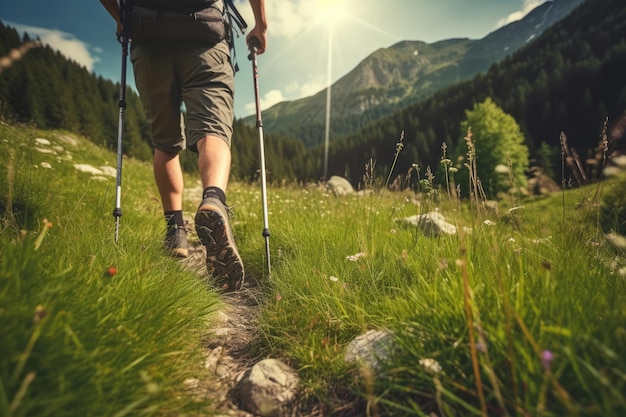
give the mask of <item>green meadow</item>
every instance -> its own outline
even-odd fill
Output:
[[[268,191],[272,274],[266,272],[260,185],[233,180],[227,197],[234,210],[233,228],[248,275],[261,283],[260,337],[250,348],[258,357],[279,357],[297,370],[301,378],[297,408],[301,415],[320,415],[425,416],[626,416],[626,246],[614,232],[624,231],[626,180],[618,178],[541,197],[503,195],[496,212],[478,201],[461,201],[446,191],[453,178],[423,177],[420,188],[391,193],[386,178],[365,178],[362,193],[339,197],[317,184],[271,184]],[[210,416],[214,405],[193,395],[186,380],[211,378],[202,366],[206,343],[223,301],[220,294],[203,278],[163,254],[161,243],[164,231],[160,203],[149,163],[124,158],[119,241],[114,240],[115,177],[80,172],[74,164],[115,168],[116,155],[73,133],[2,124],[0,135],[0,416]],[[343,360],[347,343],[368,330],[385,330],[394,335],[389,357],[378,370]],[[432,236],[418,228],[405,226],[397,220],[437,211],[459,231],[455,234]],[[199,202],[190,198],[184,209],[191,215]],[[195,176],[186,177],[188,187],[198,186]]]

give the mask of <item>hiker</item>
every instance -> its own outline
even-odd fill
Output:
[[[202,199],[195,216],[196,231],[207,252],[206,265],[209,274],[221,290],[236,290],[243,284],[244,266],[233,237],[225,195],[230,172],[231,158],[230,148],[234,115],[234,66],[230,56],[232,36],[231,29],[225,24],[224,1],[233,7],[232,0],[139,0],[122,2],[125,6],[134,2],[131,13],[120,13],[120,7],[117,0],[100,0],[117,22],[119,35],[131,37],[130,55],[138,91],[144,106],[151,131],[154,149],[153,171],[160,195],[166,224],[164,247],[174,257],[188,257],[187,231],[182,217],[183,175],[178,154],[187,147],[198,154],[198,166],[203,189]],[[255,25],[246,38],[247,45],[261,55],[266,49],[266,22],[264,0],[249,0],[255,19]],[[186,107],[185,133],[181,131],[181,103]],[[126,25],[131,26],[130,34],[125,32]]]

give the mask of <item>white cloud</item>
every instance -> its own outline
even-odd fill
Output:
[[[297,0],[293,1],[277,0],[266,0],[265,5],[266,17],[271,26],[268,35],[274,37],[293,38],[299,34],[312,23],[311,16],[315,16],[315,12],[316,2],[311,0]],[[254,17],[249,2],[238,0],[236,6],[248,24],[251,30],[254,25]]]
[[[27,32],[31,38],[39,37],[43,43],[58,51],[69,59],[74,61],[91,72],[95,63],[99,61],[98,57],[94,56],[90,53],[88,45],[78,39],[72,34],[57,30],[11,23],[6,22],[20,32]],[[100,52],[97,48],[95,51]]]
[[[281,91],[277,89],[275,89],[266,93],[260,100],[261,110],[265,110],[278,103],[286,100],[286,99]],[[246,114],[252,114],[256,112],[256,106],[254,102],[245,105]]]
[[[513,22],[520,20],[526,16],[530,12],[534,9],[547,1],[548,0],[524,0],[520,10],[514,12],[510,14],[506,17],[502,19],[498,22],[497,27],[501,27]]]
[[[289,96],[293,99],[298,99],[303,97],[307,97],[313,95],[326,88],[327,83],[321,75],[315,79],[310,80],[302,84],[295,81],[293,81],[286,87],[286,91]]]
[[[326,84],[321,80],[311,80],[311,81],[300,84],[294,80],[285,87],[286,96],[280,89],[274,89],[265,94],[261,99],[261,109],[264,110],[268,109],[274,105],[287,100],[296,100],[304,97],[308,97],[317,93],[326,88]],[[246,115],[252,114],[256,112],[255,102],[252,102],[245,105],[245,109]]]
[[[299,92],[300,92],[299,97],[307,97],[315,94],[327,87],[327,83],[320,81],[312,81],[305,83],[300,87]]]

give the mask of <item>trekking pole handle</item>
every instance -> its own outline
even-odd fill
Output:
[[[255,37],[254,37],[250,39],[250,44],[248,45],[249,47],[250,53],[248,57],[249,60],[253,60],[253,59],[258,52],[258,48],[260,47],[260,41]]]

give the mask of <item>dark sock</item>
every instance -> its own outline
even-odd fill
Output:
[[[173,226],[184,227],[183,213],[182,210],[177,210],[173,211],[168,211],[164,212],[164,215],[167,225],[168,228]]]
[[[206,188],[205,188],[203,192],[203,199],[208,197],[210,196],[214,196],[218,198],[222,203],[222,204],[226,205],[226,198],[225,193],[221,188],[214,186],[210,186]]]

